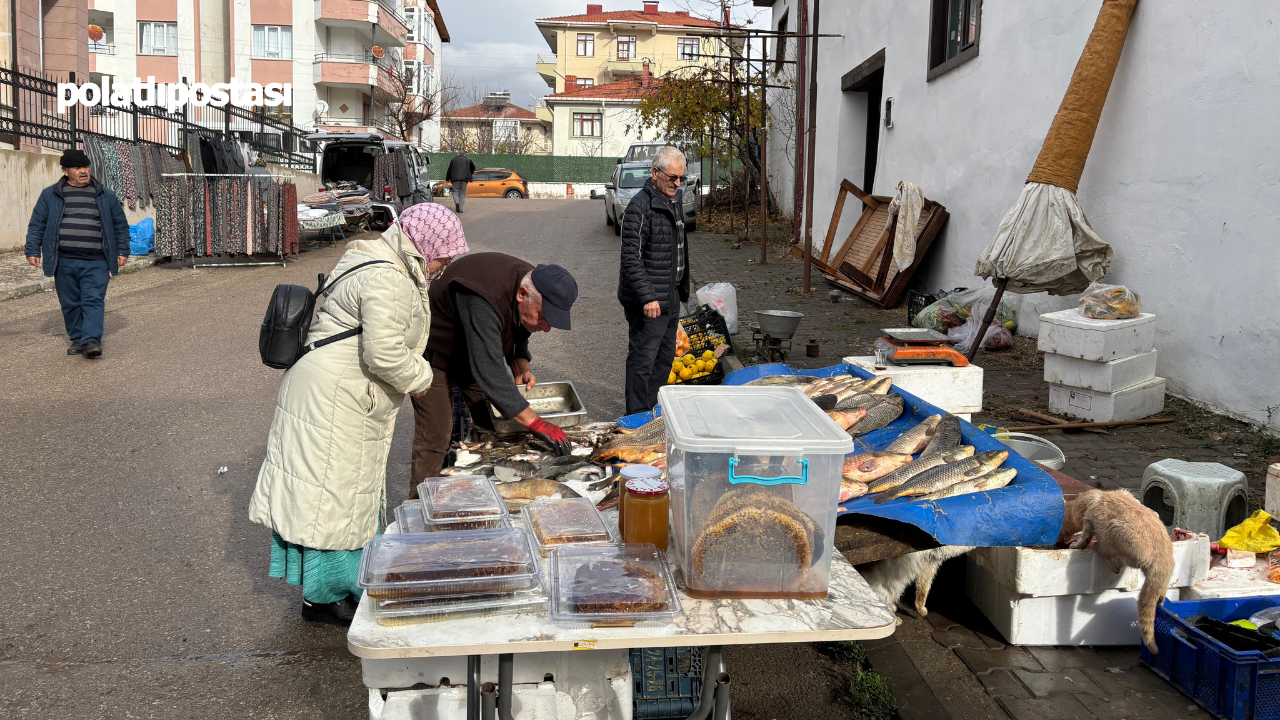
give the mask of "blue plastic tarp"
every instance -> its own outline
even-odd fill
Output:
[[[155,234],[155,221],[151,218],[145,218],[137,224],[130,226],[130,255],[146,255],[154,250]]]
[[[865,514],[901,521],[921,528],[944,545],[969,545],[981,547],[1051,545],[1056,541],[1062,524],[1064,501],[1060,487],[1043,469],[1011,450],[1003,466],[1017,469],[1016,479],[1004,488],[931,501],[900,499],[876,506],[874,496],[864,496],[841,504],[840,514]],[[855,453],[882,449],[905,430],[917,424],[924,418],[943,411],[911,394],[895,388],[891,391],[903,396],[905,407],[902,417],[885,427],[856,439]],[[725,378],[724,385],[741,385],[765,376],[791,374],[825,377],[848,373],[857,377],[870,378],[872,374],[858,367],[844,364],[816,370],[796,370],[784,364],[766,364],[749,367],[731,373]],[[975,452],[1010,449],[998,440],[969,423],[961,421],[963,443],[975,446]]]

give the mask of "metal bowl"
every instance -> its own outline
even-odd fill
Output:
[[[755,313],[759,324],[760,332],[776,339],[790,339],[795,333],[803,317],[802,313],[790,311],[781,311],[777,310],[761,311],[756,310]]]

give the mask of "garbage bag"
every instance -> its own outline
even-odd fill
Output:
[[[137,224],[130,226],[130,255],[145,255],[150,253],[154,250],[155,240],[155,221],[151,218],[145,218]]]
[[[733,285],[727,282],[720,282],[706,285],[697,290],[697,298],[699,303],[712,307],[724,318],[729,334],[736,334],[738,330],[738,318],[736,296],[736,290]]]
[[[953,328],[961,327],[972,316],[980,320],[984,318],[995,292],[994,287],[986,286],[949,294],[925,308],[911,321],[915,327],[930,328],[945,334]],[[993,322],[998,323],[1010,332],[1016,331],[1017,310],[1021,302],[1021,296],[1006,294],[1002,299]]]
[[[977,315],[973,313],[963,325],[950,329],[946,335],[956,342],[955,349],[962,354],[967,354],[978,335],[981,321]],[[981,350],[1004,350],[1012,347],[1013,343],[1012,333],[1003,325],[993,322],[989,325],[982,341]]]
[[[1257,510],[1254,514],[1238,525],[1228,530],[1218,543],[1221,548],[1248,552],[1263,553],[1280,548],[1280,533],[1270,525],[1271,515],[1263,510]]]
[[[1097,319],[1128,319],[1137,317],[1143,311],[1139,295],[1122,285],[1109,285],[1093,281],[1079,300],[1079,308],[1086,317]]]

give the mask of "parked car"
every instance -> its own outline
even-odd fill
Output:
[[[651,164],[648,160],[640,162],[624,162],[616,167],[611,182],[605,184],[605,195],[606,225],[613,226],[616,235],[621,235],[620,220],[630,201],[639,191],[651,175]],[[696,231],[696,225],[698,198],[696,193],[682,187],[683,193],[682,200],[684,225],[687,232]]]
[[[633,143],[629,146],[625,156],[620,162],[632,162],[651,161],[659,149],[669,144],[679,147],[679,143],[662,141],[644,141]],[[699,190],[702,170],[700,157],[696,151],[687,149],[684,153],[686,160],[686,174],[688,178],[687,187]]]
[[[485,168],[474,171],[472,181],[467,184],[467,197],[504,197],[510,199],[528,198],[528,181],[512,170],[500,168]],[[452,190],[452,184],[448,181],[441,181],[431,184],[432,194],[437,197],[448,196]]]
[[[410,194],[388,199],[404,207],[427,201],[431,196],[430,181],[427,167],[430,163],[430,158],[405,141],[385,138],[377,133],[348,133],[323,132],[310,135],[306,139],[320,146],[319,178],[322,184],[341,182],[353,182],[370,190],[374,200],[385,201],[381,189],[372,188],[375,160],[377,156],[399,150],[406,152],[408,161]]]

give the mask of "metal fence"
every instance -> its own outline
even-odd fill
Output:
[[[0,66],[0,134],[17,147],[23,138],[35,140],[40,145],[61,150],[79,146],[88,134],[106,139],[153,143],[175,151],[185,150],[190,134],[239,139],[271,162],[294,169],[315,172],[315,150],[305,138],[308,133],[293,125],[289,119],[270,115],[262,111],[228,105],[221,107],[187,105],[173,113],[159,107],[131,103],[125,107],[76,105],[58,113],[57,85],[63,81],[80,85],[73,72],[63,79],[49,72],[42,75]],[[132,98],[146,103],[149,98]]]

